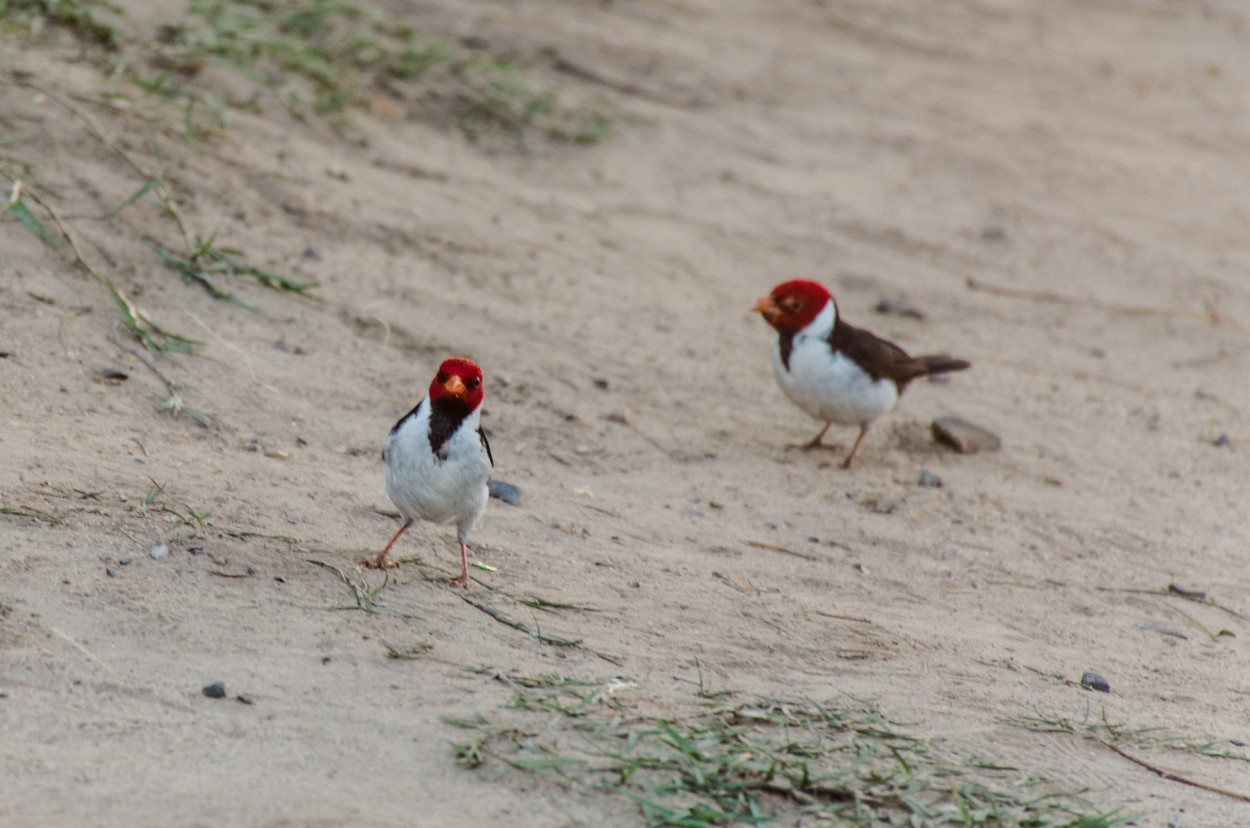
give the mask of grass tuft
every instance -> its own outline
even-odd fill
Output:
[[[1007,723],[1036,733],[1056,733],[1091,738],[1101,742],[1139,748],[1149,748],[1188,753],[1201,756],[1250,763],[1250,752],[1244,741],[1209,737],[1195,738],[1182,735],[1162,726],[1131,726],[1126,723],[1117,723],[1107,720],[1105,710],[1099,720],[1091,720],[1088,716],[1078,721],[1059,716],[1023,716],[1008,718]]]
[[[404,647],[397,647],[384,643],[387,653],[387,658],[395,660],[418,660],[422,658],[433,649],[433,645],[426,642],[420,642],[416,644]]]
[[[10,213],[25,227],[51,248],[59,250],[60,244],[56,237],[32,212],[22,197],[22,182],[18,180],[11,185],[8,206]]]
[[[734,705],[702,700],[688,712],[652,717],[633,714],[614,691],[625,683],[496,676],[514,691],[506,722],[484,716],[444,721],[473,735],[452,745],[455,762],[466,768],[484,768],[496,762],[562,786],[619,795],[637,805],[647,825],[655,826],[762,826],[791,823],[860,826],[942,825],[1047,828],[1109,828],[1133,821],[1118,810],[1100,811],[1081,801],[1079,792],[1059,792],[1039,779],[1000,763],[967,761],[941,754],[930,741],[906,732],[871,705],[761,699]]]
[[[38,510],[26,507],[20,507],[0,506],[0,515],[6,516],[26,518],[38,522],[54,525],[60,523],[62,519],[55,515]]]
[[[394,22],[388,16],[335,0],[295,0],[283,3],[190,0],[188,18],[163,30],[159,50],[162,64],[192,78],[208,60],[223,65],[272,90],[296,114],[342,115],[353,107],[368,106],[396,112],[405,100],[413,100],[419,109],[449,121],[473,142],[520,145],[530,133],[569,143],[594,143],[609,136],[616,116],[605,107],[567,102],[558,88],[540,82],[516,62],[468,50]]]
[[[112,26],[98,20],[96,15],[99,11],[121,15],[122,11],[117,5],[99,0],[0,0],[0,22],[4,23],[6,28],[17,30],[34,39],[45,40],[51,37],[57,29],[66,29],[73,32],[88,44],[112,50],[119,46],[118,31]]]
[[[181,273],[186,279],[203,287],[213,298],[230,302],[265,317],[265,314],[221,285],[220,278],[232,281],[241,277],[251,278],[268,288],[282,292],[294,293],[311,299],[309,292],[317,285],[292,280],[242,262],[239,258],[242,254],[236,250],[226,249],[216,246],[216,231],[206,240],[198,240],[186,256],[180,256],[156,244],[150,244],[151,249],[163,260]]]

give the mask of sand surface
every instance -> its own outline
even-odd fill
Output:
[[[401,108],[357,112],[344,132],[293,119],[279,107],[230,114],[232,128],[198,155],[170,138],[166,158],[184,217],[278,272],[319,283],[316,302],[239,285],[267,319],[212,298],[159,263],[144,242],[178,242],[151,200],[99,221],[143,182],[66,108],[13,81],[13,69],[75,102],[106,84],[72,47],[1,51],[0,135],[21,137],[3,151],[32,161],[91,257],[159,321],[207,344],[201,356],[143,357],[101,286],[6,215],[0,225],[0,505],[59,519],[0,518],[0,822],[7,826],[372,825],[630,826],[643,819],[627,799],[555,787],[501,767],[471,772],[454,765],[445,717],[497,712],[512,696],[495,674],[621,677],[631,709],[652,717],[689,703],[698,678],[746,697],[861,698],[952,750],[1005,760],[1159,826],[1250,826],[1250,804],[1160,778],[1085,738],[1025,731],[1010,718],[1032,715],[1162,727],[1195,738],[1250,741],[1250,527],[1250,200],[1250,20],[1239,2],[835,2],[474,0],[401,5],[415,25],[511,43],[523,55],[551,47],[601,80],[557,79],[632,115],[602,144],[490,153]],[[484,366],[496,476],[523,487],[519,508],[493,501],[471,542],[481,584],[596,608],[599,613],[506,611],[582,647],[553,647],[499,624],[407,564],[378,599],[403,615],[338,610],[353,594],[328,564],[378,587],[381,577],[355,568],[392,534],[378,452],[389,427],[420,398],[441,358],[467,354]],[[916,352],[950,352],[974,364],[945,383],[917,383],[871,433],[853,473],[837,468],[838,454],[790,451],[818,427],[784,400],[769,371],[770,330],[747,309],[778,280],[815,277],[834,289],[844,315]],[[1250,796],[1250,764],[1144,747],[1140,757],[1185,777]],[[1002,435],[1002,451],[963,456],[933,444],[927,424],[938,415],[959,414]],[[457,565],[451,529],[425,525],[410,532],[397,551],[449,576]],[[93,108],[109,140],[151,159],[126,117]],[[170,393],[156,371],[175,383],[183,404],[212,415],[209,427],[157,410]],[[126,27],[154,27],[174,6],[128,0]],[[1234,613],[1152,593],[1176,582],[1201,590]],[[906,299],[924,320],[873,313],[881,298]],[[1088,669],[1108,678],[1110,695],[1074,685]],[[208,528],[188,527],[162,506],[210,515]],[[387,646],[426,649],[418,660],[387,659]],[[227,700],[200,694],[214,680],[227,684]],[[229,536],[226,528],[299,539]],[[926,469],[944,485],[917,486]]]

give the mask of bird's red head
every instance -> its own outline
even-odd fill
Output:
[[[778,331],[794,333],[803,329],[813,321],[832,297],[829,291],[819,283],[808,280],[792,280],[777,285],[768,296],[758,300],[753,310],[762,314],[765,320]]]
[[[441,400],[447,402],[458,401],[467,406],[469,411],[477,410],[484,398],[483,373],[477,364],[466,358],[451,358],[444,361],[429,388],[429,398],[432,404]]]

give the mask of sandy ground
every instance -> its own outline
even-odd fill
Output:
[[[481,0],[421,6],[413,22],[559,52],[617,86],[591,90],[637,116],[602,145],[488,154],[422,119],[360,113],[344,135],[269,111],[232,114],[233,129],[203,154],[170,151],[184,216],[277,271],[319,282],[320,303],[240,287],[270,320],[215,301],[166,270],[137,239],[177,241],[155,205],[144,202],[110,222],[92,220],[142,183],[68,111],[9,80],[0,85],[0,127],[75,215],[86,252],[168,326],[208,343],[203,355],[152,363],[215,420],[207,429],[156,410],[165,391],[98,285],[8,217],[0,221],[0,505],[57,515],[59,523],[0,517],[0,822],[6,825],[635,825],[642,819],[629,801],[547,787],[520,773],[471,773],[453,765],[443,716],[496,711],[510,696],[490,671],[628,679],[635,709],[655,715],[690,698],[698,660],[707,682],[745,694],[868,698],[921,734],[1091,791],[1094,804],[1141,813],[1140,826],[1250,826],[1250,805],[1160,778],[1085,739],[1030,733],[1007,722],[1017,714],[1092,718],[1250,742],[1248,466],[1250,397],[1250,221],[1245,159],[1250,155],[1250,22],[1240,2],[833,2]],[[544,632],[584,640],[580,648],[550,647],[500,625],[406,566],[383,599],[411,617],[337,611],[352,595],[324,561],[356,577],[355,563],[390,537],[378,450],[389,426],[418,400],[440,358],[465,353],[484,365],[497,476],[525,489],[520,508],[493,502],[472,543],[483,583],[602,610],[541,617]],[[778,280],[815,277],[835,289],[845,316],[917,352],[948,351],[975,364],[943,384],[917,384],[872,433],[853,473],[836,468],[837,455],[791,452],[817,428],[784,400],[769,371],[770,331],[746,309]],[[64,95],[87,95],[103,82],[71,49],[7,49],[2,60]],[[1198,781],[1250,795],[1246,763],[1143,748],[1147,760]],[[961,457],[931,443],[927,423],[953,412],[1001,434],[1002,451]],[[449,528],[418,526],[399,550],[451,574],[457,562]],[[154,483],[212,520],[199,532],[143,503]],[[1175,582],[1206,590],[1233,613],[1146,593]],[[924,320],[874,314],[883,296],[923,308]],[[134,1],[126,25],[151,25],[168,7]],[[1072,685],[1088,669],[1110,680],[1108,696]],[[385,645],[430,647],[419,661],[388,660]],[[121,118],[110,119],[109,138],[142,152]],[[223,535],[222,527],[296,537],[300,543]],[[200,687],[219,679],[233,698],[210,701]],[[941,476],[942,488],[916,486],[923,469]],[[117,385],[98,379],[109,367],[131,376]]]

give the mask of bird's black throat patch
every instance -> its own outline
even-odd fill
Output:
[[[779,333],[779,352],[782,363],[786,370],[789,371],[789,359],[793,348],[794,332],[782,330]]]
[[[428,436],[431,448],[438,460],[446,460],[445,445],[472,411],[466,402],[456,397],[444,397],[430,403],[431,407]]]

